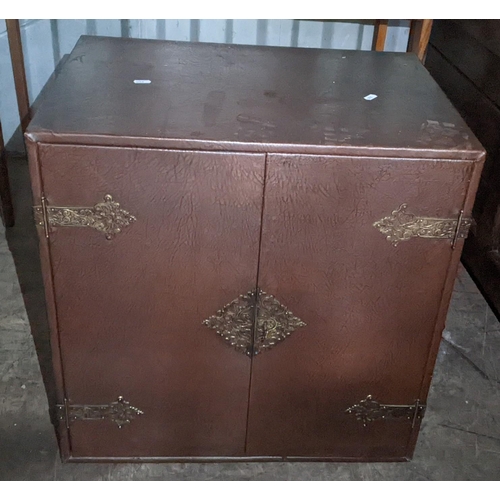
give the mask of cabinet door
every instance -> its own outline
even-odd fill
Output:
[[[370,396],[382,405],[411,405],[426,396],[425,377],[435,345],[433,341],[438,315],[445,305],[443,295],[453,253],[450,239],[413,237],[394,246],[379,229],[389,224],[388,219],[375,228],[374,223],[387,217],[405,203],[400,211],[431,218],[457,218],[463,206],[472,168],[466,164],[450,161],[430,161],[310,156],[269,155],[267,169],[259,277],[259,287],[288,309],[294,319],[291,334],[253,358],[247,451],[251,455],[273,455],[295,457],[329,457],[345,459],[402,459],[410,454],[413,418],[400,409],[394,409],[404,417],[382,419],[383,412],[368,411],[374,420],[363,425],[348,409]],[[445,231],[449,230],[448,224],[432,220]],[[260,318],[261,324],[271,323],[271,317]]]
[[[202,322],[222,305],[255,286],[261,218],[264,166],[264,155],[56,145],[40,145],[39,154],[43,190],[50,219],[48,249],[41,257],[50,259],[55,307],[52,313],[53,339],[61,353],[64,388],[70,418],[69,441],[71,457],[153,457],[240,456],[244,454],[250,368],[250,358],[237,353]],[[98,219],[113,211],[108,240]],[[56,207],[76,207],[67,212]],[[111,202],[119,202],[122,213]]]

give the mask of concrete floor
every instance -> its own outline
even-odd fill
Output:
[[[48,388],[48,399],[53,401],[52,383],[47,354],[48,345],[38,260],[32,255],[36,248],[36,238],[30,216],[31,205],[26,164],[22,158],[14,158],[9,161],[17,215],[16,227],[8,230],[0,229],[0,480],[500,480],[500,325],[466,271],[461,268],[447,320],[425,416],[413,461],[409,463],[365,464],[299,463],[185,464],[62,464],[59,459],[55,437],[48,413],[48,403],[44,382]]]

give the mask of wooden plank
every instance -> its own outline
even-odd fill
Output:
[[[500,21],[497,19],[457,19],[453,22],[460,27],[465,32],[490,51],[497,56],[500,57],[500,33],[499,29]],[[441,24],[442,20],[439,21]]]
[[[373,40],[372,50],[383,51],[385,47],[386,35],[387,37],[388,20],[375,20]]]
[[[442,89],[487,151],[489,156],[500,149],[500,136],[498,132],[500,128],[500,109],[478,89],[463,73],[450,63],[436,47],[430,45],[425,65],[431,75]]]
[[[496,106],[500,107],[500,71],[500,56],[491,51],[486,45],[486,41],[469,34],[461,20],[436,20],[433,27],[430,45],[434,46],[446,59],[469,79],[479,90],[485,96],[492,100]],[[496,20],[496,26],[500,29],[500,21]],[[500,32],[498,36],[500,44]]]
[[[5,150],[2,129],[0,122],[0,212],[4,223],[6,227],[12,227],[14,224],[14,218],[13,205],[10,188],[10,184],[8,174]]]
[[[500,146],[500,137],[496,131],[500,128],[500,111],[453,65],[430,43],[426,63],[426,67],[474,132],[487,151],[487,155],[473,210],[473,218],[477,221],[481,219],[486,199],[490,190],[490,180],[494,175],[497,165],[495,159]],[[481,113],[477,113],[477,109],[481,109]]]
[[[445,38],[433,36],[433,40],[429,46],[426,67],[470,126],[487,150],[487,156],[472,214],[476,223],[473,227],[465,243],[462,257],[462,261],[494,311],[500,318],[500,290],[498,286],[500,279],[500,254],[499,247],[500,233],[498,192],[500,187],[500,137],[498,133],[500,126],[500,110],[454,63],[460,59],[457,47],[447,53],[456,61],[450,61],[433,45],[434,41],[441,41]],[[473,44],[466,58],[472,57],[472,53],[477,44]],[[449,50],[453,44],[453,35],[451,44],[443,45]],[[488,72],[495,80],[495,72]],[[485,67],[486,71],[492,67]],[[477,69],[479,75],[479,65]]]
[[[21,125],[22,131],[24,132],[31,118],[25,69],[20,28],[18,19],[6,19],[6,23],[11,57],[14,79]]]
[[[426,19],[420,19],[418,20],[411,20],[409,41],[408,44],[408,52],[412,52],[416,54],[421,61],[424,61],[430,36],[432,27],[432,20]]]

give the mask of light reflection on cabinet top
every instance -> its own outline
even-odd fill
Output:
[[[28,139],[65,143],[200,149],[336,154],[382,156],[476,159],[484,155],[482,147],[436,83],[413,54],[358,51],[229,45],[82,36],[58,76],[49,86],[40,107],[28,129]]]

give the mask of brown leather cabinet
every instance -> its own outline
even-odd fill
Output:
[[[436,356],[483,161],[484,150],[414,54],[224,45],[90,37],[82,37],[53,83],[26,134],[58,393],[58,435],[63,458],[71,461],[106,460],[312,460],[391,461],[411,459],[424,411]]]

